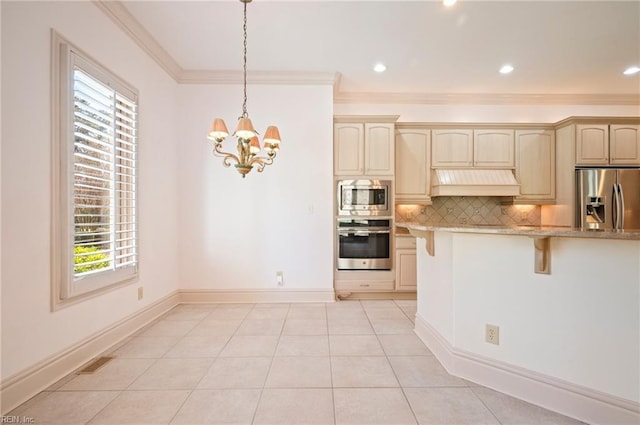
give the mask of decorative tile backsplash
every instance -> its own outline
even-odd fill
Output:
[[[395,211],[396,221],[415,221],[426,224],[452,224],[471,225],[475,224],[486,225],[541,225],[541,208],[537,205],[502,205],[500,197],[457,197],[438,197],[432,198],[433,204],[428,206],[418,205],[396,205]]]

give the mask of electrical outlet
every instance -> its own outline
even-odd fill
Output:
[[[485,329],[485,341],[492,344],[499,345],[499,326],[496,325],[486,324]]]
[[[144,296],[143,287],[141,286],[142,287],[138,287],[138,300],[142,300]]]
[[[276,278],[277,286],[281,287],[284,286],[283,272],[282,271],[278,271],[277,273],[276,271]]]

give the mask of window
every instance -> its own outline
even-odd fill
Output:
[[[131,281],[137,277],[138,256],[137,251],[137,220],[136,197],[137,175],[137,92],[73,46],[54,33],[54,57],[57,62],[58,75],[54,84],[58,108],[54,113],[55,141],[54,170],[57,175],[54,179],[54,216],[54,258],[55,305],[69,303],[103,291],[108,288]]]

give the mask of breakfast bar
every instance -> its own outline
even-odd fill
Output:
[[[637,423],[640,413],[640,231],[587,231],[566,227],[516,226],[463,226],[429,225],[411,222],[397,222],[396,226],[405,228],[417,238],[417,308],[415,331],[434,353],[450,373],[513,395],[552,410],[571,408],[574,418],[601,417],[601,423]]]

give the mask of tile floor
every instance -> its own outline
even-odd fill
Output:
[[[124,341],[109,353],[116,357],[92,375],[70,375],[10,413],[35,419],[35,424],[109,424],[113,425],[206,424],[396,424],[469,424],[536,425],[581,423],[450,375],[412,332],[416,301],[378,301],[345,301],[329,304],[240,304],[180,305]]]

